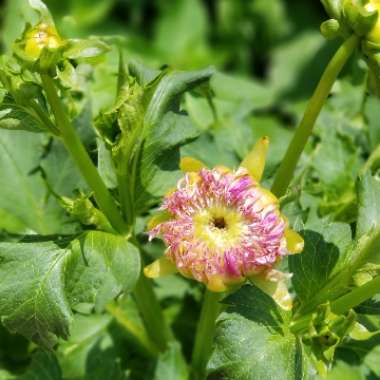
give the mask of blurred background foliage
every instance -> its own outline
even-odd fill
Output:
[[[257,138],[267,134],[271,140],[270,153],[264,179],[268,185],[316,84],[339,41],[325,41],[319,32],[319,24],[327,18],[319,0],[45,0],[63,37],[101,36],[122,50],[125,61],[136,60],[155,68],[167,65],[176,69],[187,70],[213,65],[219,70],[211,80],[211,96],[195,92],[185,96],[182,105],[199,131],[199,138],[182,148],[181,154],[195,156],[210,165],[221,164],[236,166]],[[284,202],[285,211],[294,225],[316,222],[325,217],[335,221],[353,222],[356,218],[356,198],[355,181],[358,174],[368,169],[377,174],[379,155],[370,156],[380,143],[380,109],[378,99],[366,93],[366,68],[361,60],[352,59],[333,89],[333,94],[318,121],[315,133],[308,145],[289,196]],[[137,325],[141,324],[132,300],[126,300],[122,310],[114,320],[107,315],[76,318],[70,340],[60,344],[56,357],[50,353],[38,351],[23,338],[9,333],[0,326],[0,380],[7,379],[100,379],[167,379],[173,366],[183,368],[175,345],[156,362],[122,330],[123,315],[129,314]],[[7,166],[5,146],[11,144],[8,131],[0,131],[0,182],[8,187],[0,190],[0,229],[8,233],[33,230],[41,234],[57,233],[56,220],[62,220],[62,213],[52,199],[34,214],[23,189]],[[200,288],[182,278],[174,277],[157,282],[159,295],[187,359],[190,355],[194,329],[199,310]],[[82,98],[76,99],[74,112],[85,141],[93,139],[93,134],[84,132],[101,110],[110,106],[114,102],[119,49],[114,48],[92,74],[91,90],[85,96],[91,103],[90,116]],[[363,345],[341,349],[338,353],[338,364],[328,378],[332,380],[380,379],[380,361],[379,338],[375,338]],[[31,175],[29,171],[40,164],[48,176],[57,174],[53,169],[49,171],[51,160],[42,156],[45,141],[20,131],[11,141],[29,141],[14,147],[12,161],[27,179],[22,183],[30,185],[32,199],[46,201],[41,182]],[[10,53],[13,42],[22,32],[27,21],[33,22],[34,16],[25,0],[7,0],[1,6],[1,50]],[[61,193],[70,192],[80,181],[69,163],[61,176]],[[16,217],[6,212],[9,202],[20,206]],[[42,213],[49,214],[51,221],[44,226],[37,224]],[[58,148],[54,160],[66,160],[65,152]],[[157,248],[152,245],[146,248],[152,256],[157,255]],[[84,85],[78,76],[76,84],[81,91]],[[38,152],[32,158],[27,155],[28,149]],[[380,324],[375,317],[370,323]]]

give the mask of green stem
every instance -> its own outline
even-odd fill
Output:
[[[272,188],[272,192],[279,197],[285,193],[294,173],[296,166],[305,146],[307,141],[311,134],[316,120],[325,102],[338,75],[349,58],[357,47],[359,40],[357,36],[353,35],[342,44],[333,57],[326,68],[317,86],[315,91],[308,104],[301,122],[295,133],[291,142],[276,174]]]
[[[192,362],[193,380],[204,380],[206,377],[206,368],[212,349],[212,344],[214,339],[216,324],[216,319],[221,310],[221,305],[219,302],[222,296],[222,293],[216,293],[206,290],[205,293],[200,318],[198,323],[194,346],[192,358]]]
[[[380,293],[380,276],[379,276],[361,286],[354,289],[350,292],[342,296],[336,300],[331,303],[331,311],[337,314],[342,314],[344,313],[368,299],[372,298],[376,294]]]
[[[134,290],[135,301],[141,314],[144,324],[149,335],[156,345],[162,352],[166,349],[168,341],[173,339],[172,333],[165,321],[163,313],[152,287],[152,281],[148,279],[142,274]]]
[[[93,191],[97,203],[112,225],[118,232],[123,233],[127,231],[126,225],[112,197],[100,176],[98,172],[76,132],[69,119],[66,111],[58,95],[53,79],[46,74],[41,74],[42,84],[55,119],[55,122],[61,134],[64,144],[74,160],[85,180]]]

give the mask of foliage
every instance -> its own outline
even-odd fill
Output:
[[[161,256],[166,248],[157,240],[147,242],[146,227],[148,218],[180,177],[180,157],[191,156],[211,166],[222,165],[236,168],[252,146],[264,134],[271,140],[263,183],[269,188],[312,92],[337,43],[324,40],[317,29],[326,16],[318,1],[244,0],[211,2],[198,0],[150,1],[93,0],[45,1],[49,10],[37,0],[8,0],[2,11],[2,56],[0,66],[0,380],[191,379],[191,356],[203,289],[194,282],[177,275],[157,280],[154,285],[164,317],[174,333],[165,349],[151,336],[137,291],[143,264]],[[279,200],[291,226],[302,234],[305,241],[304,252],[280,264],[292,274],[289,288],[295,300],[292,311],[283,311],[271,297],[252,284],[233,291],[222,300],[224,310],[218,318],[213,351],[207,367],[209,379],[328,379],[380,379],[380,303],[378,295],[340,313],[336,301],[380,276],[380,268],[380,165],[379,100],[368,81],[368,61],[355,55],[336,82],[305,149],[288,192]],[[87,184],[69,151],[41,76],[53,77],[66,117],[84,145],[129,229],[120,231],[100,206],[98,194]],[[39,20],[55,25],[59,43],[56,47],[33,50],[33,55],[25,56],[27,41]],[[337,31],[331,20],[322,28],[325,35],[347,34],[361,20],[343,19],[347,29]],[[340,2],[324,1],[330,17],[337,19],[331,4]],[[373,26],[372,13],[364,18]]]

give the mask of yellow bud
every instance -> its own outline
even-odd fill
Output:
[[[376,22],[372,29],[367,35],[366,38],[367,36],[368,41],[375,43],[380,43],[380,17],[378,17]],[[371,0],[366,4],[365,9],[370,12],[377,11],[380,13],[380,0]]]
[[[30,58],[36,59],[40,56],[42,49],[45,47],[52,49],[57,48],[62,45],[62,40],[60,36],[59,36],[55,27],[46,23],[40,23],[31,30],[26,34],[25,52]]]

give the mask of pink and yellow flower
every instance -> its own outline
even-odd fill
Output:
[[[226,290],[230,287],[244,282],[248,279],[279,300],[285,308],[289,306],[290,298],[283,282],[288,276],[272,268],[287,254],[302,252],[304,240],[294,231],[289,229],[287,219],[280,212],[278,199],[259,184],[264,168],[268,142],[268,138],[262,138],[236,171],[223,167],[208,169],[199,161],[189,158],[184,158],[181,163],[181,169],[187,173],[178,183],[177,188],[173,190],[165,197],[160,213],[153,218],[149,225],[151,239],[161,236],[167,246],[165,256],[145,268],[145,276],[154,277],[178,271],[183,275],[203,283],[212,291],[218,292]]]

